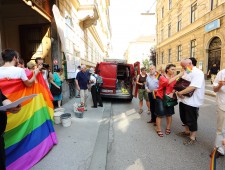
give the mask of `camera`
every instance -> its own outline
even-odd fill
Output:
[[[49,64],[45,63],[43,63],[43,67],[44,69],[48,69],[49,68]]]

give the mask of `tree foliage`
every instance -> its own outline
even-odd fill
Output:
[[[149,59],[146,59],[142,61],[143,66],[145,67],[147,72],[149,72],[150,64]]]
[[[156,65],[156,53],[155,48],[151,48],[150,50],[150,54],[149,59],[153,65]]]

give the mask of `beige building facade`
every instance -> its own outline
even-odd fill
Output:
[[[130,42],[129,41],[128,47],[124,55],[124,57],[127,61],[127,62],[132,64],[138,61],[142,64],[142,60],[143,62],[146,58],[147,59],[149,60],[150,54],[150,50],[151,48],[155,48],[156,42],[156,36],[154,35],[150,36],[151,35],[147,36],[141,36],[134,40]]]
[[[9,48],[13,49],[19,52],[21,57],[26,63],[38,57],[42,57],[45,63],[47,63],[51,66],[52,70],[55,68],[64,68],[64,72],[67,83],[63,83],[63,95],[65,100],[74,95],[74,84],[75,72],[78,65],[84,64],[88,67],[95,67],[97,62],[103,61],[103,59],[108,57],[108,51],[110,47],[111,31],[109,16],[109,10],[110,0],[0,0],[0,7],[1,12],[0,17],[0,51]],[[3,63],[0,57],[0,65]]]
[[[214,63],[221,69],[225,68],[225,30],[224,32],[225,24],[225,1],[223,0],[158,0],[157,3],[157,45],[156,49],[157,57],[156,62],[158,68],[162,66],[165,67],[169,63],[176,64],[178,70],[182,69],[179,64],[181,59],[185,58],[194,57],[198,60],[197,67],[202,69],[205,74],[207,73],[208,69],[210,69]]]

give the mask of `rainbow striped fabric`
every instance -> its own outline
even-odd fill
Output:
[[[192,71],[192,68],[189,66],[186,67],[186,72],[189,73],[193,72]]]
[[[40,72],[37,76],[37,81],[30,87],[25,87],[21,79],[0,79],[0,88],[5,96],[7,96],[12,102],[24,96],[27,96],[33,94],[37,94],[37,96],[22,103],[21,111],[16,114],[7,113],[8,121],[6,129],[4,136],[5,140],[6,160],[6,165],[8,170],[14,170],[29,169],[44,157],[55,144],[57,144],[57,140],[53,125],[53,113],[54,113],[52,101],[52,96]]]
[[[159,80],[161,74],[158,72],[156,72],[155,78]]]
[[[210,164],[210,170],[216,170],[216,154],[217,148],[215,149],[214,150],[211,155]]]

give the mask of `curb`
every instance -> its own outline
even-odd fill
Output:
[[[106,169],[107,157],[108,144],[109,136],[110,125],[111,111],[111,103],[105,103],[104,105],[104,109],[101,123],[99,127],[99,128],[95,144],[91,161],[89,168],[89,170],[104,170]]]

